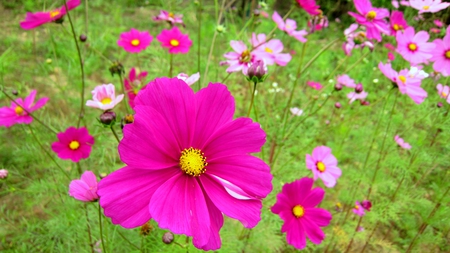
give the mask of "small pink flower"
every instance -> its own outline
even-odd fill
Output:
[[[440,34],[441,30],[437,28],[433,28],[435,27],[431,28],[430,29],[430,33]]]
[[[316,16],[312,16],[311,18],[307,23],[308,27],[310,28],[309,33],[312,33],[316,31],[319,31],[327,27],[328,27],[328,20],[326,16],[320,15],[314,15]]]
[[[394,139],[399,146],[405,149],[409,149],[407,150],[411,149],[411,145],[403,140],[403,139],[398,136],[400,135],[396,135],[394,138]]]
[[[160,40],[162,47],[169,48],[169,53],[173,54],[177,54],[179,53],[184,54],[188,53],[189,50],[192,45],[192,42],[187,34],[182,34],[178,28],[174,27],[170,30],[164,30],[156,37],[159,42]]]
[[[369,0],[354,0],[355,8],[359,13],[348,12],[351,16],[355,18],[358,23],[366,27],[367,31],[367,39],[375,39],[380,42],[382,38],[380,33],[389,34],[389,29],[388,24],[385,18],[389,17],[389,10],[382,8],[374,8]]]
[[[393,11],[390,18],[391,30],[391,35],[393,35],[395,36],[398,31],[402,31],[408,27],[409,27],[405,19],[404,20],[403,12],[399,11]]]
[[[57,153],[58,157],[64,160],[70,159],[74,162],[78,162],[82,159],[85,159],[89,157],[91,151],[91,147],[94,143],[94,138],[89,134],[87,129],[83,127],[78,129],[74,127],[68,127],[65,132],[61,132],[57,134],[58,141],[53,143],[52,143],[51,147],[54,152]]]
[[[300,6],[302,8],[308,13],[311,15],[316,15],[320,14],[320,6],[316,4],[316,1],[314,0],[297,0],[297,2]]]
[[[233,72],[242,71],[245,75],[247,72],[248,68],[250,64],[256,62],[256,57],[255,53],[250,51],[245,44],[241,41],[233,41],[233,40],[229,42],[231,46],[235,52],[229,52],[225,54],[224,53],[224,57],[228,59],[226,62],[229,66],[226,71],[229,73]]]
[[[397,51],[404,59],[408,61],[413,65],[415,65],[426,62],[428,60],[433,57],[433,51],[436,44],[427,42],[429,38],[429,34],[424,31],[420,31],[416,34],[413,27],[408,27],[403,32],[399,32],[396,34],[397,46]]]
[[[133,28],[128,32],[121,33],[120,38],[117,42],[117,43],[120,47],[124,48],[124,50],[130,53],[138,53],[144,50],[149,46],[153,39],[153,37],[146,31],[141,32]]]
[[[314,180],[317,180],[317,178],[321,178],[325,186],[331,188],[335,186],[337,180],[341,175],[341,170],[337,166],[338,162],[336,158],[332,154],[330,148],[325,146],[318,146],[313,150],[312,155],[306,154],[306,165],[308,169],[312,170],[314,176]]]
[[[433,67],[435,71],[440,73],[444,76],[450,76],[450,29],[447,29],[445,37],[442,39],[438,39],[434,40],[434,45],[436,46],[432,52],[432,57],[430,60],[434,62]]]
[[[97,194],[97,183],[98,185],[97,179],[95,175],[92,171],[85,171],[81,176],[81,180],[72,180],[69,186],[69,195],[73,197],[78,200],[85,202],[91,202],[96,200],[99,198]]]
[[[361,217],[365,215],[365,212],[363,207],[362,206],[359,201],[357,201],[355,202],[355,206],[352,210],[354,213]]]
[[[388,49],[390,51],[395,51],[396,50],[395,46],[391,45],[393,44],[387,43],[383,45],[385,46],[384,47]]]
[[[11,102],[10,107],[0,107],[0,126],[10,127],[15,124],[32,124],[33,118],[28,115],[27,111],[31,113],[39,109],[45,105],[50,98],[45,97],[40,99],[35,103],[34,102],[36,95],[36,90],[32,90],[29,96],[27,96],[24,101],[22,98],[15,99],[15,102]]]
[[[277,201],[271,210],[274,214],[278,214],[284,222],[280,232],[286,232],[286,237],[287,243],[300,250],[306,248],[306,236],[313,244],[319,244],[324,240],[325,236],[320,227],[328,226],[332,218],[331,213],[324,209],[315,207],[324,199],[325,191],[321,188],[317,187],[312,189],[314,183],[313,179],[306,177],[284,185],[281,192],[277,194]]]
[[[308,81],[306,82],[308,86],[312,87],[314,89],[319,90],[323,88],[323,86],[318,82],[310,81]]]
[[[395,58],[394,54],[392,52],[388,52],[388,56],[387,54],[388,58],[388,60],[391,61],[393,61]]]
[[[8,175],[8,170],[4,169],[0,169],[0,179],[5,179]]]
[[[419,13],[431,12],[432,13],[438,12],[450,6],[450,3],[444,3],[443,4],[441,0],[410,0],[409,2],[411,7],[416,9],[419,10]]]
[[[398,9],[399,7],[399,1],[397,0],[392,0],[392,2],[391,2],[394,7],[394,8]]]
[[[35,28],[44,24],[47,23],[53,22],[57,20],[62,18],[67,12],[65,5],[61,7],[47,12],[37,12],[35,13],[27,12],[25,20],[20,22],[20,25],[22,29],[29,30]],[[67,3],[68,10],[71,10],[75,8],[81,4],[81,0],[68,0]]]
[[[124,79],[124,84],[128,98],[128,103],[133,110],[134,106],[134,100],[136,97],[140,89],[142,88],[143,84],[143,79],[147,76],[148,72],[143,71],[136,75],[136,69],[132,68],[129,73],[129,77]]]
[[[365,230],[364,227],[360,226],[359,226],[357,230],[357,232],[363,232]]]
[[[344,34],[346,37],[346,42],[343,43],[343,49],[346,55],[351,55],[351,51],[355,48],[359,48],[364,49],[362,48],[367,47],[371,50],[373,50],[374,46],[374,44],[368,40],[367,39],[366,32],[362,31],[355,31],[359,28],[357,24],[351,24],[350,27],[345,30],[344,29]]]
[[[305,36],[309,33],[305,30],[302,30],[296,31],[297,25],[295,20],[290,19],[286,19],[286,21],[283,21],[283,18],[275,11],[272,16],[273,21],[275,22],[280,30],[284,31],[290,36],[295,38],[301,42],[305,42],[308,40],[303,36]]]
[[[184,81],[190,86],[199,80],[200,76],[199,72],[198,72],[194,74],[193,73],[190,77],[188,74],[182,73],[178,74],[176,77],[179,79]]]
[[[443,86],[442,84],[438,84],[436,87],[438,91],[438,95],[442,98],[446,99],[447,103],[450,103],[450,87],[448,86]]]
[[[265,64],[270,65],[276,64],[282,66],[286,66],[288,62],[292,59],[291,55],[287,53],[281,53],[283,50],[283,45],[281,41],[277,39],[273,39],[267,42],[266,41],[266,34],[258,34],[258,36],[253,32],[251,41],[254,48],[255,48],[254,53],[257,57],[257,59],[263,60]]]
[[[298,108],[299,107],[292,107],[294,108],[290,108],[290,113],[291,111],[292,115],[297,116],[301,116],[303,114],[303,110]]]
[[[342,84],[340,85],[345,86],[351,88],[355,88],[356,86],[355,81],[348,76],[349,75],[344,74],[344,75],[337,76],[337,83]]]
[[[368,93],[364,91],[363,91],[359,93],[353,92],[351,92],[347,94],[347,98],[350,99],[349,104],[353,103],[356,100],[364,101],[368,95]]]
[[[443,25],[442,21],[436,19],[436,20],[433,21],[433,22],[436,26],[440,28],[441,27],[443,27]]]
[[[102,110],[110,110],[114,108],[117,104],[121,102],[124,96],[123,94],[119,95],[116,98],[115,93],[115,86],[112,84],[101,84],[103,85],[96,86],[92,92],[91,92],[93,96],[93,100],[89,100],[86,102],[86,106],[92,107],[94,108],[98,108]]]
[[[166,10],[161,10],[159,15],[153,18],[154,21],[166,21],[170,23],[171,25],[180,24],[184,25],[182,19],[183,15],[175,15],[174,13],[165,11]]]

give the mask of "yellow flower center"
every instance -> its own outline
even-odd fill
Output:
[[[23,107],[22,109],[20,106],[16,106],[15,110],[14,110],[16,114],[20,116],[21,115],[24,113]]]
[[[375,11],[372,10],[368,12],[366,16],[369,20],[373,20],[376,16],[377,15]]]
[[[69,148],[72,150],[76,150],[80,147],[80,143],[77,141],[71,141],[69,145]]]
[[[175,47],[178,46],[180,45],[178,44],[180,44],[178,40],[173,39],[171,40],[170,41],[170,45]]]
[[[441,94],[443,97],[447,97],[449,95],[447,93],[443,92],[441,92]]]
[[[324,163],[322,162],[318,162],[316,165],[318,171],[323,172],[326,170],[326,167]]]
[[[246,51],[243,51],[241,55],[239,60],[241,61],[239,62],[249,62],[251,57],[250,56],[250,51],[248,50],[244,50]]]
[[[291,26],[290,25],[286,25],[285,28],[286,29],[291,29]]]
[[[131,42],[132,45],[134,46],[138,46],[140,43],[141,42],[137,39],[133,39]]]
[[[297,205],[293,207],[292,212],[296,218],[302,218],[300,217],[304,216],[305,212],[304,208],[300,205]]]
[[[105,98],[101,100],[101,103],[104,104],[109,104],[113,101],[109,98]]]
[[[445,57],[448,59],[450,59],[450,50],[447,50],[445,53]]]
[[[194,176],[199,176],[205,172],[206,171],[205,167],[209,164],[206,161],[206,157],[203,155],[205,154],[200,151],[202,150],[197,149],[190,147],[192,148],[185,149],[181,152],[180,163],[179,163],[181,170],[185,172],[187,175]]]
[[[60,12],[59,10],[52,10],[54,11],[50,11],[50,13],[49,13],[51,18],[53,18],[61,13]]]
[[[174,13],[170,12],[168,15],[169,17],[174,18]]]
[[[423,6],[423,10],[428,10],[429,8],[429,6]]]
[[[269,53],[273,53],[273,50],[267,47],[266,46],[265,51]]]
[[[355,209],[359,209],[360,207],[357,205],[355,205]]]
[[[412,51],[416,51],[417,49],[417,45],[414,43],[410,43],[408,46],[408,48]]]
[[[402,25],[394,24],[393,27],[395,31],[403,30],[403,26]]]
[[[406,81],[406,77],[402,75],[399,75],[398,77],[402,83],[405,83]]]

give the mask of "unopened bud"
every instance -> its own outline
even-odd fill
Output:
[[[85,34],[81,34],[79,37],[79,38],[81,42],[85,42],[87,40],[87,36]]]
[[[340,109],[341,108],[341,104],[338,102],[335,103],[335,108]]]
[[[371,201],[367,200],[363,200],[365,201],[362,201],[361,205],[365,210],[370,211],[370,210],[372,206],[372,205]]]
[[[247,79],[255,83],[263,82],[266,78],[267,77],[266,72],[267,74],[267,68],[262,60],[258,60],[249,67],[247,73]]]
[[[100,115],[100,122],[105,125],[109,125],[114,124],[114,123],[116,119],[116,114],[112,111],[107,111]]]
[[[163,235],[162,240],[165,244],[169,244],[173,242],[174,238],[174,237],[173,233],[169,232],[167,232]]]
[[[221,25],[217,25],[216,30],[218,33],[224,33],[226,30],[225,26]]]
[[[443,103],[442,102],[438,102],[437,105],[438,109],[439,108],[443,107]]]
[[[363,106],[369,106],[370,104],[370,102],[365,100],[363,101],[362,101],[359,103]]]
[[[124,67],[123,66],[120,62],[116,61],[109,67],[110,74],[111,73],[113,77],[115,75],[113,74],[118,74],[120,76],[125,73]]]
[[[14,89],[10,92],[15,96],[17,96],[19,94],[17,90]]]
[[[103,173],[105,172],[99,174],[100,179],[102,179],[106,177],[107,175],[107,173]]]
[[[261,13],[259,9],[255,9],[253,14],[255,15],[253,16],[260,16]]]
[[[357,84],[355,88],[355,92],[357,93],[361,93],[363,91],[363,87],[362,84]]]
[[[343,87],[341,83],[336,83],[334,87],[336,91],[338,91],[342,90]]]

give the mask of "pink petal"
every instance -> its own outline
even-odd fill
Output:
[[[286,238],[288,243],[296,248],[300,250],[305,248],[306,246],[306,236],[305,229],[300,219],[295,219],[288,223],[286,222],[283,226],[282,231],[283,227],[286,232]]]
[[[325,191],[321,188],[314,188],[316,189],[311,190],[304,200],[300,203],[298,204],[300,204],[306,208],[311,208],[316,206],[323,200],[325,193]]]
[[[318,225],[306,218],[305,217],[302,221],[302,222],[304,226],[307,237],[309,238],[311,242],[315,244],[319,244],[324,240],[325,236],[325,235]]]
[[[329,225],[331,220],[332,220],[332,216],[330,212],[326,210],[319,208],[311,208],[305,210],[305,215],[304,217],[311,221],[311,222],[316,224],[321,227],[327,226]]]

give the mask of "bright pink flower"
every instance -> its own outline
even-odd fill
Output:
[[[394,54],[392,52],[388,52],[388,59],[389,61],[393,61],[395,58]]]
[[[0,169],[0,179],[5,179],[8,175],[8,170],[4,169]]]
[[[320,9],[320,6],[316,4],[316,1],[314,0],[297,0],[297,2],[300,6],[302,8],[311,15],[317,15],[321,13],[319,9]]]
[[[338,161],[332,154],[330,148],[325,146],[318,146],[313,150],[312,155],[306,154],[306,165],[308,169],[312,170],[314,176],[314,180],[317,180],[317,178],[321,178],[325,186],[330,188],[335,186],[337,180],[341,175],[341,170],[337,166]]]
[[[146,223],[151,218],[157,222],[160,228],[169,230],[174,233],[192,236],[194,246],[206,250],[217,250],[221,245],[219,233],[224,221],[222,213],[240,221],[247,228],[255,227],[261,218],[262,199],[272,191],[270,168],[260,159],[249,154],[260,151],[266,136],[260,125],[247,118],[232,119],[235,110],[234,99],[224,84],[210,84],[196,93],[183,81],[176,78],[159,78],[147,84],[146,88],[140,91],[135,101],[134,123],[124,126],[124,136],[118,147],[121,159],[127,166],[110,174],[99,182],[98,195],[106,216],[111,217],[113,223],[128,228],[138,227]]]
[[[295,20],[290,19],[286,19],[286,22],[284,22],[282,17],[276,12],[274,12],[272,16],[273,21],[275,22],[280,30],[284,31],[290,36],[295,38],[301,42],[305,42],[308,40],[303,36],[305,36],[309,33],[305,30],[302,30],[296,31],[297,25]]]
[[[283,45],[281,41],[277,39],[273,39],[267,42],[266,41],[266,34],[258,34],[257,36],[253,32],[251,41],[254,48],[254,53],[257,57],[257,59],[263,60],[266,65],[272,65],[275,63],[281,66],[285,66],[293,57],[288,53],[281,53],[283,50]]]
[[[382,39],[380,33],[389,34],[389,29],[387,21],[383,19],[389,17],[389,10],[382,8],[374,8],[369,0],[354,0],[355,7],[359,14],[351,12],[347,12],[355,18],[357,22],[367,28],[367,39],[375,39],[380,42]]]
[[[149,46],[153,39],[153,37],[146,31],[141,32],[133,28],[128,32],[125,32],[121,33],[120,38],[117,42],[117,43],[120,47],[124,48],[124,50],[130,53],[138,53],[144,50]]]
[[[321,208],[315,208],[324,199],[325,191],[321,188],[317,187],[312,189],[314,182],[311,178],[305,177],[301,179],[284,185],[281,192],[277,194],[277,201],[271,209],[272,212],[279,215],[284,222],[280,232],[286,232],[286,238],[288,243],[298,249],[304,249],[306,246],[306,237],[308,237],[312,243],[319,244],[324,240],[325,236],[320,227],[328,226],[332,218],[331,213]]]
[[[420,87],[422,79],[417,76],[412,77],[407,69],[402,69],[399,73],[393,70],[390,63],[384,64],[381,61],[378,66],[382,73],[387,77],[394,83],[396,84],[399,89],[400,93],[408,95],[414,102],[418,104],[422,103],[427,96],[427,92],[422,88]]]
[[[364,91],[363,91],[359,93],[353,92],[351,92],[347,94],[347,98],[350,99],[349,104],[353,103],[356,100],[364,101],[368,95],[368,93]]]
[[[187,34],[182,34],[178,28],[174,27],[170,30],[164,30],[157,36],[157,40],[161,42],[162,46],[169,49],[169,53],[173,54],[177,54],[180,53],[184,54],[188,53],[189,50],[192,45],[192,42]]]
[[[419,13],[431,12],[432,13],[438,12],[450,6],[450,3],[444,3],[443,4],[441,0],[410,0],[409,2],[411,7],[416,9],[419,10]]]
[[[446,99],[447,103],[450,103],[450,87],[448,86],[443,86],[442,84],[438,84],[436,87],[438,91],[438,95],[442,98]]]
[[[363,200],[361,204],[361,205],[365,210],[370,212],[372,207],[372,204],[370,200]]]
[[[318,82],[310,81],[305,82],[308,84],[306,85],[308,85],[314,89],[319,90],[323,88],[323,86]]]
[[[188,74],[182,73],[178,74],[176,77],[179,79],[184,81],[190,86],[199,80],[200,76],[199,72],[198,72],[194,74],[193,73],[190,77]]]
[[[398,31],[402,31],[408,27],[409,27],[405,19],[404,20],[403,12],[399,11],[393,11],[390,18],[391,30],[391,35],[393,35],[395,36]]]
[[[394,138],[395,142],[401,147],[405,149],[409,149],[407,150],[411,149],[411,145],[410,144],[405,142],[402,138],[399,137],[399,135],[396,135]]]
[[[316,31],[319,31],[327,27],[328,27],[328,20],[326,16],[320,15],[315,15],[310,18],[310,20],[308,20],[307,24],[310,29],[309,33],[312,33]]]
[[[96,200],[99,198],[97,194],[97,183],[98,185],[97,179],[95,175],[92,171],[85,171],[81,176],[81,180],[72,180],[69,186],[69,195],[73,197],[78,200],[86,202],[91,202]]]
[[[110,110],[114,108],[117,104],[121,102],[124,96],[124,94],[118,95],[116,98],[115,93],[115,86],[112,84],[101,84],[103,85],[96,86],[92,92],[91,92],[93,96],[93,100],[89,100],[86,102],[86,106],[92,107],[94,108],[98,108],[102,110]]]
[[[361,216],[361,217],[365,215],[365,213],[364,209],[360,203],[361,202],[356,201],[355,204],[355,208],[351,210],[353,211],[353,212],[359,216]]]
[[[383,45],[386,46],[384,47],[391,51],[395,51],[396,50],[395,46],[391,45],[393,44],[387,43]]]
[[[32,90],[29,96],[27,96],[24,101],[22,98],[15,99],[15,102],[11,102],[10,107],[0,107],[0,126],[10,127],[15,124],[32,124],[33,118],[27,114],[26,110],[31,113],[39,109],[46,104],[49,98],[45,97],[40,99],[35,103],[34,102],[36,94],[36,90]]]
[[[165,11],[166,10],[161,10],[159,15],[153,18],[154,21],[166,21],[170,23],[171,25],[180,24],[184,25],[182,19],[183,15],[175,15],[174,13]]]
[[[428,60],[433,57],[433,50],[436,44],[427,42],[429,38],[429,34],[424,31],[420,31],[416,34],[413,27],[407,27],[403,32],[399,32],[396,34],[397,46],[397,51],[404,59],[408,61],[413,65],[415,65],[426,62]]]
[[[78,129],[74,127],[68,127],[65,132],[61,132],[57,134],[58,141],[52,143],[51,147],[54,152],[57,153],[58,157],[64,160],[70,159],[74,162],[78,162],[82,159],[85,159],[89,157],[91,151],[91,147],[94,143],[94,138],[89,134],[87,129],[84,127]]]
[[[136,75],[136,69],[132,68],[129,73],[129,77],[124,79],[124,84],[128,98],[128,102],[131,108],[134,108],[134,100],[137,95],[139,91],[143,86],[143,81],[148,74],[148,72],[143,71]]]
[[[442,21],[436,19],[436,20],[433,21],[433,22],[436,26],[440,28],[441,27],[443,27],[443,25]]]
[[[355,81],[348,76],[349,75],[344,74],[344,75],[337,76],[337,83],[342,84],[340,85],[345,86],[351,88],[355,88],[356,86]]]
[[[63,17],[67,12],[65,5],[61,7],[47,12],[37,12],[35,13],[27,12],[25,20],[20,22],[20,24],[21,28],[27,30],[35,28],[42,25],[46,23],[53,22]],[[67,3],[68,10],[72,10],[73,9],[81,4],[81,0],[68,0]]]
[[[430,33],[440,34],[441,30],[437,28],[433,28],[435,27],[431,28],[430,29]]]
[[[360,48],[362,49],[367,46],[370,50],[373,50],[374,46],[374,44],[368,40],[367,41],[366,34],[364,31],[355,31],[359,28],[357,24],[353,24],[343,32],[346,37],[346,42],[343,43],[343,49],[346,55],[351,55],[351,51],[355,48]]]
[[[256,62],[256,58],[257,58],[254,52],[249,50],[248,49],[246,45],[241,41],[233,41],[233,40],[229,42],[231,46],[235,52],[229,52],[225,54],[224,53],[224,57],[228,59],[226,62],[229,66],[226,71],[229,73],[233,72],[242,71],[245,75],[247,72],[248,68],[250,64]]]
[[[450,76],[450,29],[447,29],[445,37],[442,39],[438,39],[434,40],[434,43],[436,47],[434,49],[431,53],[432,53],[432,57],[430,60],[434,62],[433,67],[435,71],[440,73],[444,76]]]

